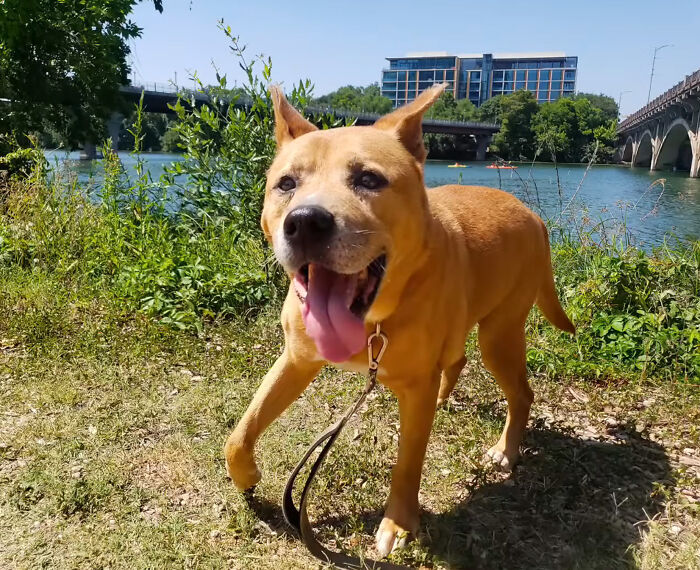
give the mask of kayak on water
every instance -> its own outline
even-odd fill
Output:
[[[517,169],[518,167],[514,165],[509,165],[503,164],[499,165],[494,163],[486,166],[487,169]]]

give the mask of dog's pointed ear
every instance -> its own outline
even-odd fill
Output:
[[[279,86],[274,85],[269,88],[273,104],[275,120],[275,136],[278,149],[288,142],[304,134],[317,130],[317,127],[307,120],[288,102]]]
[[[422,134],[422,117],[445,90],[447,83],[443,83],[432,87],[421,93],[414,101],[379,119],[373,126],[380,129],[394,132],[405,147],[421,163],[425,162],[426,154]]]

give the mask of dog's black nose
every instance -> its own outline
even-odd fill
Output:
[[[292,246],[300,246],[306,249],[320,245],[325,245],[333,233],[335,228],[335,220],[333,215],[327,210],[319,206],[300,206],[288,213],[284,221],[283,228],[285,237]]]

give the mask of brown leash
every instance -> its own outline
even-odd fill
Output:
[[[379,365],[388,344],[388,339],[377,323],[376,331],[368,337],[368,357],[369,365],[367,382],[360,396],[340,419],[326,430],[315,440],[289,477],[285,488],[282,502],[285,519],[298,533],[306,547],[316,558],[340,568],[354,570],[366,569],[387,570],[405,570],[406,567],[385,562],[363,559],[332,551],[323,546],[315,537],[307,513],[308,494],[314,479],[325,458],[349,419],[353,416],[375,386]],[[311,456],[318,448],[322,449],[312,466],[301,494],[299,509],[295,506],[292,495],[297,476]]]

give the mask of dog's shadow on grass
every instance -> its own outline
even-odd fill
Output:
[[[421,543],[435,563],[454,568],[621,568],[633,565],[631,549],[641,538],[639,524],[658,514],[662,508],[663,494],[658,488],[661,483],[671,483],[671,469],[664,448],[635,431],[634,426],[621,425],[616,430],[617,438],[606,441],[585,440],[561,431],[536,427],[527,432],[522,460],[510,478],[493,482],[493,476],[477,476],[468,486],[465,499],[445,513],[423,513],[421,523]],[[280,507],[266,500],[253,498],[249,504],[259,517],[279,534],[294,536],[283,519]],[[375,529],[383,514],[377,510],[353,515],[367,529]],[[316,526],[346,527],[349,519],[346,515],[316,521]]]
[[[664,448],[635,431],[634,426],[620,426],[616,432],[619,439],[604,441],[585,440],[550,429],[532,429],[526,437],[522,462],[509,479],[480,485],[476,482],[464,501],[445,513],[424,515],[422,522],[428,550],[436,559],[454,568],[618,568],[633,565],[631,547],[641,539],[639,523],[660,513],[663,497],[657,486],[671,480],[671,469]]]

